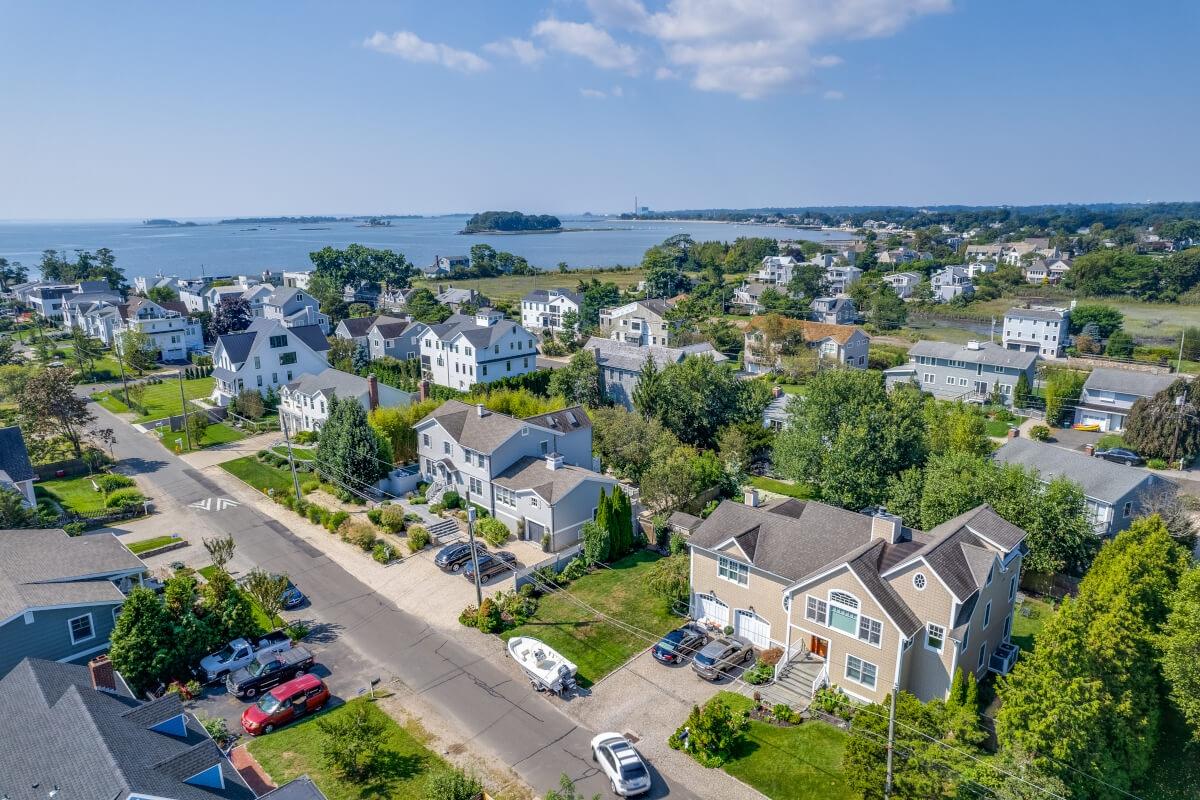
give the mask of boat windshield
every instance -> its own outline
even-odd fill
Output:
[[[259,709],[268,714],[271,714],[278,710],[284,703],[269,693],[260,699],[256,705]]]

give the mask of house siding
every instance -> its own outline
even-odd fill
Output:
[[[728,606],[728,618],[724,624],[733,625],[733,613],[738,609],[753,609],[756,614],[770,623],[770,638],[773,644],[782,648],[786,642],[787,615],[782,606],[782,594],[789,582],[750,565],[747,585],[743,586],[719,576],[718,569],[720,554],[745,564],[749,561],[736,545],[730,545],[722,554],[693,547],[690,607],[694,616],[698,616],[699,604],[697,597],[701,595],[711,595]]]
[[[925,626],[915,634],[913,643],[905,655],[908,663],[900,686],[923,700],[945,697],[950,686],[956,646],[950,639],[954,598],[931,568],[923,562],[917,562],[885,578],[910,608],[923,626],[933,623],[945,628],[945,640],[940,654],[925,647]],[[919,591],[912,585],[915,573],[922,573],[926,579],[925,589]]]
[[[82,607],[33,611],[33,623],[27,625],[21,615],[0,627],[0,675],[6,674],[25,657],[53,660],[63,660],[102,646],[107,646],[114,625],[113,610],[119,604],[98,604]],[[69,620],[91,612],[94,635],[91,639],[72,644],[68,624]]]

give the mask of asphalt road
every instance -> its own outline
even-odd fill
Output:
[[[345,698],[374,674],[385,680],[396,678],[429,701],[471,738],[500,756],[539,794],[557,785],[561,773],[570,775],[585,794],[608,791],[608,782],[591,761],[589,743],[594,732],[580,727],[525,682],[512,679],[509,674],[389,602],[278,522],[247,506],[238,506],[215,511],[194,510],[197,530],[232,534],[237,544],[237,558],[267,570],[289,574],[303,589],[311,603],[301,616],[315,621],[312,646],[321,665],[329,672],[331,690]],[[140,434],[95,403],[90,406],[103,425],[117,430],[115,451],[124,471],[139,473],[152,487],[156,502],[186,505],[223,494],[219,486],[171,454],[149,435]],[[653,797],[693,797],[687,791],[670,788],[657,772]],[[221,699],[231,713],[241,713],[233,698]]]

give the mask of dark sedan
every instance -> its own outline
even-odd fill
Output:
[[[288,578],[286,587],[282,595],[282,608],[290,610],[302,606],[306,601],[306,597]]]
[[[652,654],[655,659],[664,664],[679,664],[689,656],[703,647],[707,642],[708,638],[705,631],[693,625],[685,625],[666,634],[652,649]]]
[[[1145,460],[1135,452],[1127,449],[1119,448],[1104,450],[1099,450],[1095,452],[1096,456],[1108,461],[1129,466],[1140,466],[1144,464]]]
[[[471,547],[469,541],[461,541],[449,544],[439,550],[434,559],[435,565],[444,571],[457,572],[462,569],[464,565],[471,561]],[[482,542],[475,542],[475,548],[481,559],[489,553]]]
[[[493,553],[486,553],[479,556],[478,561],[481,583],[487,583],[494,576],[498,574],[508,574],[516,569],[516,557],[513,553],[506,551],[498,551]],[[470,581],[475,581],[474,564],[468,560],[463,570],[464,577]]]

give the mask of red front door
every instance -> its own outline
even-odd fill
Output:
[[[810,639],[809,649],[812,654],[823,659],[827,657],[828,645],[827,641],[813,634]]]

